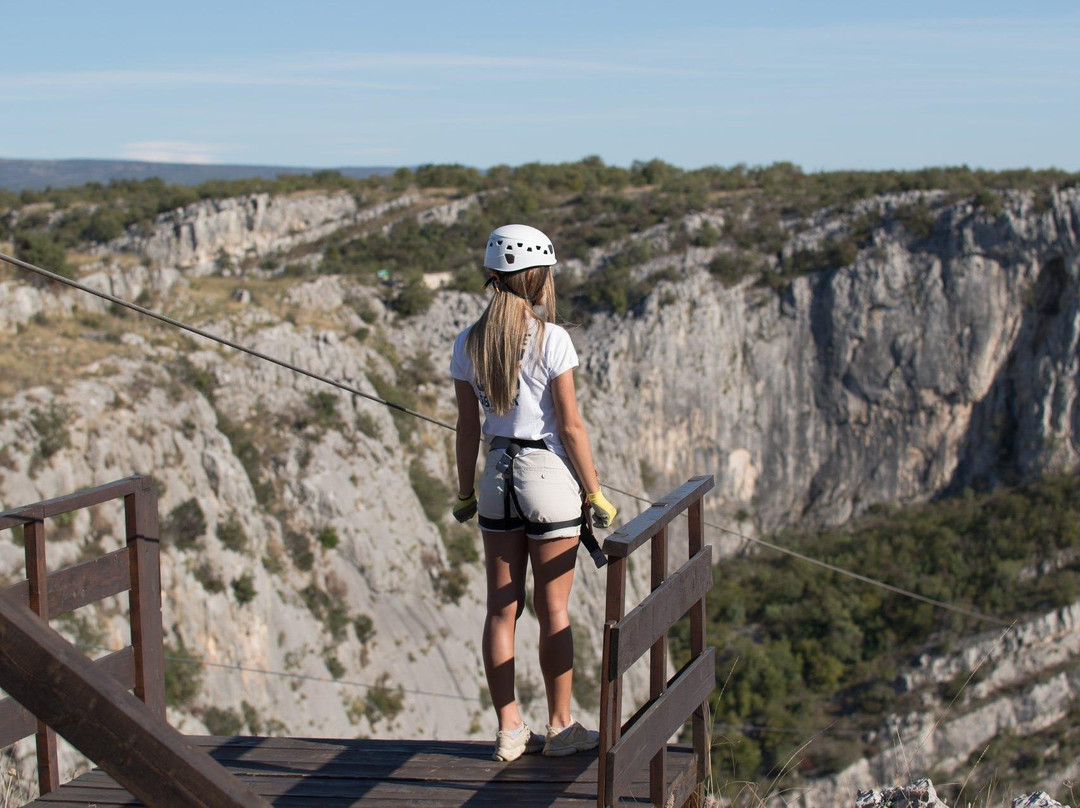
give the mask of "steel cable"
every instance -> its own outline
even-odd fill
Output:
[[[449,423],[401,405],[364,392],[326,376],[313,372],[228,339],[117,297],[16,258],[0,253],[0,260],[70,287],[207,339],[366,399],[455,432],[456,428]],[[928,597],[846,569],[764,540],[748,536],[736,531],[705,521],[705,525],[721,532],[865,583],[929,605],[1000,626],[1011,626],[1010,622],[966,608]],[[608,489],[643,503],[652,504],[652,500],[604,483]]]

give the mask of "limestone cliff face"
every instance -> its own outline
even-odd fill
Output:
[[[187,268],[200,273],[211,272],[223,254],[234,260],[282,253],[298,245],[315,241],[345,226],[377,218],[396,208],[412,204],[416,198],[406,195],[380,205],[361,206],[353,195],[344,193],[334,194],[304,193],[278,198],[267,194],[201,202],[159,217],[148,234],[128,234],[109,244],[112,249],[141,255],[157,266]]]
[[[780,294],[749,281],[727,290],[700,271],[711,255],[705,250],[683,256],[684,281],[662,283],[638,317],[607,319],[581,333],[588,411],[608,474],[629,484],[640,466],[648,466],[669,484],[693,473],[716,473],[719,493],[713,504],[729,517],[741,511],[761,530],[811,521],[837,523],[875,503],[922,499],[949,488],[1024,477],[1044,469],[1077,467],[1077,367],[1080,195],[1074,190],[1056,195],[1050,209],[1036,214],[1028,197],[1013,196],[1005,214],[992,222],[965,204],[946,208],[932,234],[922,239],[880,227],[852,265],[797,278]],[[886,211],[908,201],[897,197],[872,202]]]
[[[484,609],[481,565],[450,558],[448,521],[437,527],[424,511],[427,479],[452,480],[452,435],[438,426],[397,423],[385,408],[206,344],[163,340],[133,328],[123,356],[80,368],[66,387],[25,389],[0,403],[0,507],[15,506],[141,471],[160,481],[162,522],[175,528],[163,558],[165,624],[171,650],[210,662],[195,695],[171,716],[186,730],[204,729],[209,707],[230,710],[246,732],[286,731],[292,734],[457,737],[491,734],[478,644]],[[1024,194],[1011,194],[1000,217],[939,200],[936,226],[920,237],[896,225],[879,225],[852,264],[797,278],[779,292],[749,279],[728,289],[704,271],[720,247],[663,252],[671,234],[663,226],[633,238],[651,239],[661,256],[640,272],[674,265],[680,280],[661,282],[639,312],[623,317],[604,315],[572,333],[583,363],[577,378],[602,480],[623,490],[657,496],[696,473],[716,474],[709,520],[748,534],[806,522],[839,522],[875,503],[925,499],[947,489],[1078,466],[1077,341],[1080,330],[1080,191],[1056,193],[1045,211]],[[478,295],[441,291],[428,315],[402,320],[383,307],[380,291],[337,277],[261,286],[205,316],[193,301],[196,286],[223,250],[232,257],[279,255],[341,227],[411,206],[409,198],[364,208],[351,196],[309,194],[286,199],[257,197],[201,203],[160,219],[149,236],[126,235],[110,248],[135,255],[141,266],[124,268],[108,250],[91,281],[125,298],[146,294],[205,328],[372,393],[413,394],[440,417],[453,419],[446,373],[453,336],[478,315],[484,300]],[[74,293],[1,284],[0,329],[17,350],[19,328],[34,319],[105,307]],[[573,605],[582,679],[596,675],[603,579],[586,563],[580,565]],[[56,532],[49,565],[61,566],[122,532],[112,517],[86,516]],[[517,669],[533,725],[543,720],[534,623],[524,620]],[[125,637],[121,619],[107,610],[63,628],[90,646],[114,647]],[[1072,699],[1077,684],[1067,676],[1040,681],[1037,712]],[[813,244],[846,225],[840,214],[822,216],[788,245]],[[1003,686],[985,694],[987,708],[1016,717],[1024,699]],[[931,748],[953,761],[983,736],[973,732]],[[956,675],[950,660],[912,670],[911,683]],[[0,543],[0,569],[9,579],[21,573],[21,552]],[[861,210],[888,214],[913,200],[901,195],[868,200]],[[423,213],[432,221],[451,221],[471,200]],[[567,268],[586,276],[618,244]],[[575,709],[589,720],[595,706],[585,687]],[[631,677],[627,707],[646,687],[640,671]],[[613,493],[624,516],[639,512],[641,503]],[[741,540],[709,530],[709,539],[727,549]],[[869,762],[851,777],[881,773]],[[454,580],[462,587],[456,602],[446,594]],[[191,517],[190,501],[198,501],[203,521]],[[921,732],[926,717],[903,718]]]

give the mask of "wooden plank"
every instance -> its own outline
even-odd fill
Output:
[[[134,492],[144,485],[150,478],[144,475],[135,475],[123,479],[30,505],[11,509],[0,514],[0,530],[33,521],[37,521],[113,500]]]
[[[666,693],[657,701],[651,704],[626,730],[605,761],[607,768],[605,775],[615,790],[648,759],[680,728],[696,706],[706,701],[715,686],[715,651],[710,647],[705,653],[690,663],[672,680]]]
[[[52,618],[126,591],[130,586],[129,551],[126,547],[101,557],[48,573],[48,611]],[[20,581],[2,589],[3,595],[25,606],[29,605],[29,581]]]
[[[165,808],[195,806],[210,808],[236,808],[240,806],[267,806],[266,802],[242,786],[207,754],[188,745],[176,730],[152,713],[112,678],[95,670],[93,664],[33,613],[0,597],[0,687],[49,724],[142,801]]]
[[[488,782],[462,783],[458,777],[462,754],[472,766],[475,756],[491,750],[488,742],[390,741],[270,738],[225,738],[201,737],[193,739],[200,747],[218,752],[286,755],[290,747],[313,755],[323,748],[332,754],[347,753],[354,758],[383,757],[387,751],[397,756],[407,749],[421,755],[434,744],[442,751],[426,755],[433,767],[425,782],[409,779],[413,772],[405,769],[386,778],[370,779],[360,776],[314,773],[239,775],[239,779],[279,808],[328,808],[357,805],[367,808],[416,808],[482,808],[511,805],[517,808],[578,808],[595,803],[596,760],[590,755],[558,759],[528,756],[509,766],[494,766]],[[140,806],[104,772],[93,770],[31,805],[47,808],[84,808],[89,804],[104,806]],[[573,764],[581,770],[577,780],[571,783],[552,782],[539,773],[528,780],[510,781],[502,779],[524,763],[550,769]],[[671,781],[666,793],[675,795],[680,773],[693,767],[693,751],[684,747],[670,747]],[[643,773],[632,782],[627,795],[639,802],[648,802],[648,783]],[[224,761],[230,767],[239,761]]]
[[[135,694],[159,718],[165,718],[163,636],[161,608],[160,549],[156,493],[149,478],[144,478],[141,487],[133,493],[125,496],[125,517],[128,548],[131,554],[129,607],[132,642],[135,652],[136,679]]]
[[[34,521],[23,525],[26,574],[28,585],[28,606],[46,625],[50,615],[44,525],[43,521]],[[59,770],[57,745],[54,731],[44,722],[38,719],[36,730],[37,767],[39,790],[43,794],[56,790],[59,785]]]
[[[8,697],[0,701],[0,748],[6,747],[36,732],[37,728],[37,718],[13,698]]]
[[[711,772],[711,757],[710,753],[708,704],[707,700],[695,709],[692,718],[692,736],[699,767],[698,772],[698,783],[704,783],[709,777]],[[703,593],[701,599],[690,608],[690,632],[691,658],[696,658],[704,651],[706,644],[706,599]],[[693,556],[701,552],[704,544],[704,526],[703,505],[700,500],[691,505],[688,510],[688,555]]]
[[[9,697],[0,701],[0,749],[34,733],[37,727],[37,718],[13,698]],[[134,687],[134,658],[132,648],[126,647],[94,662],[95,668],[116,679],[127,689]]]
[[[125,547],[100,557],[49,574],[49,592],[50,614],[54,617],[124,592],[130,587],[129,549]]]
[[[692,502],[699,499],[714,486],[713,475],[693,476],[684,484],[668,494],[605,539],[603,550],[608,557],[626,557],[679,515]]]
[[[682,764],[681,769],[674,778],[665,795],[665,799],[660,804],[677,808],[682,808],[698,788],[700,784],[697,777],[698,767],[698,756],[694,754]]]
[[[713,582],[711,546],[706,546],[667,579],[663,587],[654,591],[612,628],[613,651],[608,676],[612,678],[622,675],[636,661],[710,590]]]
[[[611,629],[624,615],[627,566],[626,557],[610,558],[607,568],[605,625],[603,639],[601,672],[610,671],[610,660],[612,652]],[[598,754],[601,765],[600,771],[605,771],[604,762],[610,749],[619,740],[621,729],[622,678],[601,675],[601,697]],[[609,784],[600,776],[597,787],[597,805],[601,808],[612,805],[615,798],[610,792]]]
[[[667,678],[667,634],[666,629],[655,640],[650,649],[650,700],[655,701],[664,694]],[[667,574],[667,527],[662,527],[651,540],[651,593],[656,594],[664,587]],[[650,762],[650,798],[654,806],[662,805],[666,786],[666,743],[656,753]]]

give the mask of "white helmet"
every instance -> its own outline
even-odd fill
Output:
[[[530,226],[518,224],[510,224],[496,228],[488,238],[484,259],[484,267],[499,272],[511,273],[537,266],[550,266],[556,263],[554,248],[550,240],[542,231]]]

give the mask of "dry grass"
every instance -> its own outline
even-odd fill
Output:
[[[16,808],[24,805],[36,797],[36,789],[19,776],[18,768],[9,748],[0,753],[0,808]]]
[[[129,357],[137,354],[140,349],[122,344],[120,338],[122,334],[140,330],[130,317],[122,320],[107,314],[99,315],[78,315],[74,317],[38,318],[20,327],[15,339],[19,350],[0,352],[0,397],[8,397],[30,387],[46,386],[59,393],[73,376],[78,375],[90,364],[111,357]]]
[[[206,277],[191,280],[190,285],[175,311],[165,312],[178,319],[195,324],[237,317],[250,309],[252,304],[242,304],[233,299],[233,294],[240,289],[250,292],[254,304],[273,321],[286,320],[297,326],[321,330],[339,331],[344,327],[337,316],[320,308],[305,308],[286,302],[287,291],[303,282],[294,278],[280,277],[265,279]]]

